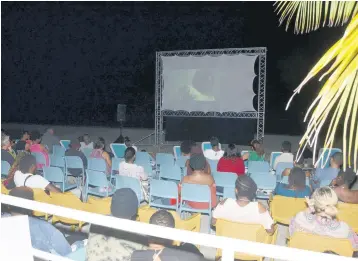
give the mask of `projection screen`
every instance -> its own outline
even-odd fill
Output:
[[[255,95],[253,88],[253,81],[256,75],[254,69],[254,65],[258,55],[247,55],[241,54],[232,56],[223,54],[218,56],[209,56],[207,55],[199,57],[193,56],[162,56],[163,76],[162,110],[169,110],[176,111],[181,110],[190,112],[194,111],[209,112],[240,112],[255,111],[253,104],[253,99]]]

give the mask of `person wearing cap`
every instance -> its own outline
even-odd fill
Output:
[[[81,158],[82,161],[84,166],[84,169],[87,169],[87,159],[83,152],[79,150],[81,146],[77,140],[71,140],[69,147],[65,152],[65,156],[75,156]],[[70,174],[76,177],[80,176],[82,173],[82,169],[76,169],[70,168],[67,170],[71,173]]]
[[[190,175],[184,176],[181,183],[186,183],[204,185],[210,186],[209,187],[211,191],[211,201],[212,207],[216,207],[216,188],[215,181],[211,175],[205,172],[206,160],[203,154],[192,154],[189,160],[189,167],[191,168],[192,172]],[[194,202],[188,201],[190,202],[187,202],[190,207],[198,209],[205,209],[209,208],[208,203],[204,203]]]
[[[86,247],[86,261],[125,261],[130,260],[133,251],[146,249],[147,238],[141,235],[119,230],[112,229],[110,228],[92,224],[90,228],[88,243]],[[133,190],[129,188],[123,188],[116,191],[112,197],[111,206],[111,215],[118,218],[123,219],[131,220],[135,221],[137,216],[139,202],[137,197]]]
[[[357,204],[358,204],[358,190],[352,190],[350,189],[351,187],[354,183],[357,178],[357,173],[354,172],[352,168],[349,168],[345,171],[341,170],[338,175],[333,181],[332,179],[331,185],[336,193],[338,197],[339,200],[346,203]]]
[[[313,182],[313,188],[316,188],[320,186],[320,182],[324,180],[326,180],[330,181],[336,178],[338,174],[343,163],[343,153],[339,152],[335,152],[330,158],[330,166],[331,167],[322,169],[323,168],[317,168],[316,171]]]
[[[263,204],[254,200],[256,196],[257,186],[253,179],[245,175],[238,177],[235,183],[235,189],[236,199],[228,198],[218,204],[218,206],[213,210],[212,215],[212,224],[215,225],[217,219],[223,219],[235,222],[257,224],[259,224],[263,226],[269,234],[273,234],[275,230],[274,226],[274,222],[272,218],[267,210]]]

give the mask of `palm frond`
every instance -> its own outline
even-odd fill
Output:
[[[304,121],[310,117],[306,131],[300,142],[300,149],[298,155],[299,158],[304,149],[307,145],[313,146],[316,152],[317,140],[319,135],[326,121],[329,123],[324,145],[325,148],[333,148],[339,122],[343,122],[343,142],[344,168],[348,167],[352,167],[357,171],[358,159],[358,116],[357,118],[358,107],[358,14],[353,17],[346,30],[342,38],[331,47],[323,56],[311,70],[306,77],[294,92],[287,105],[286,110],[287,110],[294,96],[298,94],[306,83],[330,64],[330,68],[320,77],[320,81],[324,78],[329,75],[318,95],[307,111]],[[314,161],[316,161],[316,156],[314,152]]]
[[[275,10],[280,17],[279,21],[281,26],[287,19],[286,28],[286,32],[291,22],[293,17],[296,16],[294,30],[295,33],[306,33],[328,25],[329,27],[342,25],[346,23],[358,13],[358,3],[355,1],[275,1],[276,8]]]

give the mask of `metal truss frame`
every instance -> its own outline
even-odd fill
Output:
[[[265,120],[265,98],[266,76],[266,54],[267,50],[266,47],[254,47],[252,48],[241,48],[219,49],[190,50],[170,51],[166,51],[156,52],[156,66],[155,89],[155,145],[160,146],[164,144],[163,120],[163,116],[178,117],[178,116],[185,117],[199,117],[244,118],[248,118],[257,119],[257,139],[263,141]],[[199,57],[207,55],[214,56],[219,56],[224,54],[227,55],[236,55],[240,54],[253,55],[257,55],[259,60],[258,69],[258,86],[257,97],[258,95],[257,103],[258,101],[257,111],[241,112],[225,112],[221,113],[217,112],[204,112],[196,111],[190,112],[181,110],[177,111],[162,110],[162,92],[164,84],[163,81],[163,66],[161,57],[166,56],[195,56]]]

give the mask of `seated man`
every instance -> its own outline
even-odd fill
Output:
[[[332,180],[336,178],[338,174],[343,163],[343,154],[340,152],[336,152],[331,156],[330,161],[330,167],[325,169],[317,168],[316,171],[313,183],[313,188],[315,189],[320,186],[319,185],[322,180]]]
[[[130,138],[127,136],[124,138],[124,143],[127,147],[131,147],[135,149],[136,153],[137,151],[138,150],[136,146],[132,145]]]
[[[185,244],[176,248],[172,244],[172,240],[161,238],[153,237],[149,237],[148,240],[149,246],[147,250],[137,250],[133,252],[131,259],[133,261],[149,261],[158,260],[165,261],[180,260],[191,261],[198,260],[202,260],[203,256],[196,247],[190,244]],[[166,227],[175,228],[175,221],[171,213],[165,210],[159,210],[155,213],[154,213],[150,219],[149,223],[155,225]]]
[[[80,152],[80,147],[81,145],[75,140],[71,140],[71,141],[68,148],[65,153],[65,156],[75,156],[81,158],[83,163],[84,169],[87,169],[87,158],[81,150]],[[68,169],[71,174],[72,175],[76,177],[80,176],[82,174],[82,170],[80,169],[79,169],[70,168]]]
[[[212,137],[210,141],[212,148],[204,151],[204,156],[208,159],[215,160],[219,160],[224,155],[224,151],[220,150],[219,146],[219,142],[218,138],[214,137]]]
[[[125,161],[124,162],[120,162],[119,167],[119,175],[133,177],[144,181],[148,179],[148,175],[149,174],[145,173],[143,166],[139,166],[134,163],[136,156],[136,152],[134,148],[133,147],[129,147],[125,150],[124,157]]]
[[[294,159],[294,157],[292,153],[291,152],[291,143],[288,141],[284,141],[282,144],[282,146],[281,151],[282,149],[282,153],[281,155],[276,157],[274,164],[274,169],[276,169],[278,163],[284,162],[293,163]]]
[[[11,167],[14,162],[15,160],[14,156],[9,152],[9,151],[11,147],[10,137],[7,135],[3,133],[1,135],[1,160],[3,161],[7,161]]]
[[[146,237],[137,234],[119,230],[117,230],[92,224],[90,228],[88,243],[86,247],[86,261],[107,261],[130,260],[133,251],[138,250],[146,249],[145,245],[147,242]],[[131,220],[136,220],[138,209],[138,199],[135,193],[130,188],[123,188],[116,191],[112,198],[111,205],[111,212],[112,216],[119,218]]]
[[[347,203],[358,204],[358,190],[351,190],[350,188],[356,179],[357,177],[356,173],[351,169],[347,169],[345,172],[341,170],[336,178],[332,181],[331,185],[333,186],[333,190],[335,191],[337,195],[339,200],[344,202]]]
[[[190,140],[186,140],[182,142],[180,146],[181,154],[181,156],[190,156],[191,151],[192,147],[196,145],[197,144],[193,141]]]
[[[16,152],[17,154],[20,151],[30,151],[30,146],[31,142],[30,137],[30,133],[27,131],[23,131],[21,139],[15,144],[14,149]]]

